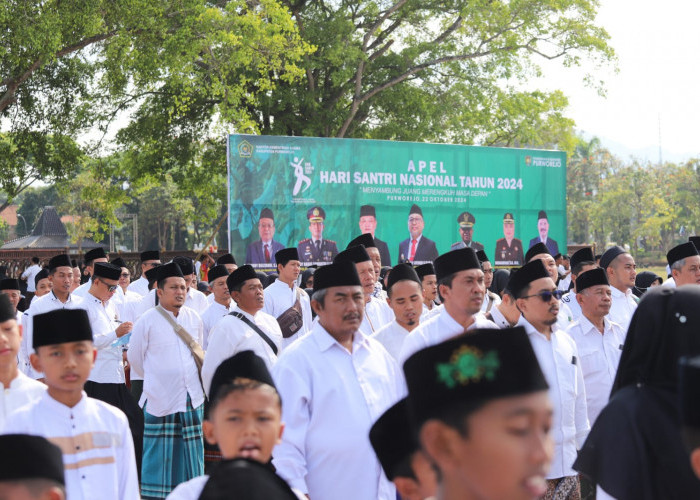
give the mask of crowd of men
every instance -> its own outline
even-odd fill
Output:
[[[0,284],[0,442],[4,450],[0,472],[0,498],[108,499],[303,498],[318,500],[472,499],[700,498],[700,362],[700,285],[698,238],[674,247],[667,256],[672,278],[657,289],[638,287],[634,258],[623,247],[612,247],[597,258],[589,247],[581,249],[559,266],[551,245],[535,240],[523,258],[525,265],[494,277],[494,269],[483,250],[460,245],[420,266],[403,262],[382,273],[382,253],[371,233],[363,233],[334,255],[332,263],[302,273],[303,253],[316,251],[313,244],[289,248],[250,248],[278,266],[275,281],[226,253],[207,271],[208,295],[199,291],[195,262],[185,256],[162,262],[158,251],[141,252],[140,277],[132,282],[126,263],[97,248],[84,255],[88,281],[77,287],[74,262],[62,253],[34,272],[34,296],[25,312],[17,310],[21,295],[18,279],[6,278]],[[465,212],[459,224],[474,225]]]

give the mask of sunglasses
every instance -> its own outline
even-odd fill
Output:
[[[107,283],[101,280],[99,281],[104,284],[106,284],[105,285],[110,293],[115,292],[119,285],[118,284],[114,285],[110,285]]]
[[[524,299],[534,297],[539,297],[543,302],[547,303],[551,301],[554,296],[558,300],[561,299],[565,292],[561,290],[548,291],[546,290],[536,294],[520,297]]]

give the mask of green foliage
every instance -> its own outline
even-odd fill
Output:
[[[120,226],[117,211],[130,200],[114,174],[118,171],[118,163],[109,158],[105,160],[94,160],[87,162],[84,168],[72,179],[58,186],[58,191],[62,201],[57,208],[61,213],[73,215],[73,222],[65,225],[72,243],[79,243],[85,238],[101,241],[108,232],[110,225]]]
[[[569,240],[575,243],[595,243],[600,250],[611,244],[629,245],[634,255],[641,255],[655,249],[663,254],[682,241],[687,241],[687,236],[700,233],[697,222],[700,212],[697,200],[700,196],[700,160],[694,159],[680,165],[672,164],[657,165],[643,164],[635,161],[625,165],[603,148],[596,137],[587,142],[580,138],[575,151],[568,164],[567,201]]]
[[[595,66],[615,59],[606,32],[594,24],[597,2],[590,0],[438,2],[411,0],[388,2],[361,0],[342,2],[288,1],[304,39],[319,49],[304,59],[305,85],[280,85],[267,96],[261,96],[256,115],[258,129],[264,134],[386,138],[492,144],[560,145],[566,149],[573,148],[571,122],[562,118],[566,102],[561,93],[524,93],[504,86],[520,83],[539,71],[536,62],[538,58],[559,59],[566,65],[576,65],[585,60]]]

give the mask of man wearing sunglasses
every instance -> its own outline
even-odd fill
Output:
[[[554,258],[546,246],[541,242],[533,245],[527,252],[525,256],[525,264],[535,260],[541,260],[545,267],[551,280],[556,284],[558,279],[558,269]],[[559,329],[566,330],[573,319],[573,314],[566,304],[560,303],[559,311],[557,321]]]
[[[590,430],[588,419],[583,377],[576,345],[572,338],[556,326],[562,292],[556,289],[555,284],[541,259],[532,259],[511,278],[508,286],[515,297],[517,306],[522,315],[517,325],[524,327],[549,385],[549,396],[554,408],[554,416],[552,424],[552,433],[555,443],[554,456],[547,477],[547,498],[553,498],[556,491],[556,498],[569,499],[580,498],[580,482],[577,474],[571,467]]]
[[[97,357],[84,388],[89,397],[99,399],[120,409],[127,415],[133,439],[138,469],[140,470],[142,451],[143,427],[143,413],[126,386],[123,357],[123,346],[117,340],[131,332],[133,325],[129,320],[122,322],[117,308],[112,299],[117,292],[122,271],[121,266],[99,262],[94,264],[90,286],[83,302],[83,307],[87,312],[93,334],[94,345],[97,350]]]

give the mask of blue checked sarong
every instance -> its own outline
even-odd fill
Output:
[[[204,474],[204,453],[202,429],[203,405],[193,408],[188,394],[186,411],[159,417],[151,415],[147,412],[147,402],[144,406],[145,425],[144,430],[141,493],[143,499],[164,499],[179,484]]]

